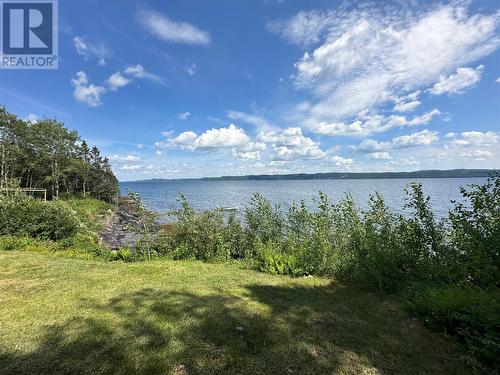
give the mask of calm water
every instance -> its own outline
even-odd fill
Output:
[[[388,179],[316,180],[218,181],[167,181],[125,182],[119,183],[124,196],[127,192],[127,188],[140,194],[151,209],[161,212],[168,211],[179,207],[176,201],[179,192],[183,192],[196,210],[213,209],[217,207],[240,206],[240,211],[247,205],[253,193],[258,192],[271,202],[282,204],[286,209],[292,201],[305,200],[308,205],[313,205],[312,197],[317,197],[319,191],[325,192],[331,200],[339,200],[344,193],[350,192],[361,208],[366,208],[370,194],[376,191],[382,194],[388,205],[394,212],[403,212],[405,194],[403,190],[410,182],[422,182],[426,194],[431,196],[431,202],[436,215],[440,217],[446,216],[451,205],[450,200],[460,200],[459,187],[469,184],[482,184],[486,178],[448,178],[428,179]]]

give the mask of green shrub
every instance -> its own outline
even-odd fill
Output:
[[[279,246],[269,241],[265,244],[258,242],[256,251],[257,257],[257,264],[260,271],[275,275],[289,275],[298,276],[304,273],[302,270],[298,268],[295,256],[293,255],[283,253],[279,250]]]
[[[6,235],[27,236],[37,238],[57,241],[71,236],[76,233],[78,226],[78,221],[74,211],[63,201],[55,201],[45,202],[34,199],[22,194],[12,196],[0,196],[0,235]]]
[[[485,287],[500,287],[500,177],[491,178],[483,185],[472,185],[470,190],[461,187],[461,193],[466,201],[462,203],[455,203],[455,207],[450,213],[452,245],[459,259],[456,261],[461,265],[462,277],[478,285]]]
[[[95,232],[101,229],[101,221],[106,215],[110,214],[113,207],[111,204],[92,198],[77,198],[73,196],[71,197],[64,198],[64,202],[68,204],[69,206],[76,214],[80,223],[80,229]]]
[[[231,258],[230,244],[224,243],[224,221],[221,213],[217,211],[206,211],[197,215],[182,194],[177,198],[183,208],[179,210],[171,212],[171,215],[178,219],[172,224],[168,234],[158,239],[160,249],[175,259],[194,259],[206,261],[221,260],[227,260]]]
[[[280,206],[275,204],[274,208],[271,203],[259,194],[255,193],[250,201],[249,205],[246,209],[245,213],[247,234],[250,241],[253,243],[261,242],[266,243],[270,241],[282,241],[284,233],[285,221]]]
[[[108,250],[100,254],[101,257],[108,261],[118,261],[131,262],[134,260],[134,256],[132,251],[130,249],[126,248],[122,248],[118,250]]]
[[[27,237],[19,237],[15,236],[3,235],[4,236],[0,236],[0,250],[4,251],[23,250],[31,243],[32,239]]]
[[[253,250],[249,244],[247,238],[245,231],[240,221],[236,216],[234,212],[231,212],[224,226],[222,233],[222,237],[224,245],[228,250],[229,256],[233,259],[242,259],[250,257],[253,257]]]
[[[27,251],[47,253],[48,252],[53,252],[61,250],[65,248],[63,244],[55,242],[48,240],[43,240],[30,237],[24,237],[4,235],[0,237],[0,251]]]
[[[493,367],[500,356],[500,293],[499,289],[485,290],[475,286],[460,286],[426,287],[407,297],[409,310],[413,313],[422,317],[427,324],[434,328],[442,330],[446,333],[458,336],[464,343],[471,353]]]

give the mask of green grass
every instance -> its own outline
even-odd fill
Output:
[[[442,374],[467,373],[459,357],[461,353],[454,343],[421,327],[415,320],[409,318],[393,300],[349,286],[318,278],[292,278],[266,275],[227,264],[210,264],[162,260],[130,264],[87,261],[26,252],[0,252],[0,373],[5,374],[169,374],[327,374],[331,373],[348,374]]]

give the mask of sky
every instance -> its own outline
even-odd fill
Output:
[[[408,171],[421,169],[500,168],[500,3],[496,1],[332,1],[268,0],[241,1],[227,0],[201,1],[59,0],[59,68],[55,70],[0,70],[0,104],[21,118],[36,122],[44,118],[57,118],[108,157],[119,180],[158,179],[232,175],[334,172]]]

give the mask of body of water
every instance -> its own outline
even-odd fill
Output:
[[[213,209],[219,207],[238,206],[241,213],[248,203],[253,193],[257,192],[273,203],[281,204],[284,208],[288,208],[293,201],[305,200],[308,205],[313,205],[313,198],[318,196],[319,191],[325,192],[332,201],[337,201],[346,193],[350,193],[362,209],[367,208],[369,195],[376,191],[382,194],[388,206],[395,212],[402,213],[404,209],[405,199],[404,189],[410,182],[417,182],[422,183],[426,194],[430,196],[433,209],[438,217],[446,216],[452,205],[451,200],[460,200],[461,196],[459,190],[460,186],[485,183],[486,178],[428,178],[424,179],[356,179],[334,180],[292,180],[230,181],[212,181],[190,180],[120,182],[121,194],[126,195],[128,189],[140,194],[151,209],[160,212],[168,211],[179,208],[176,198],[181,191],[186,196],[193,207],[197,210]]]

